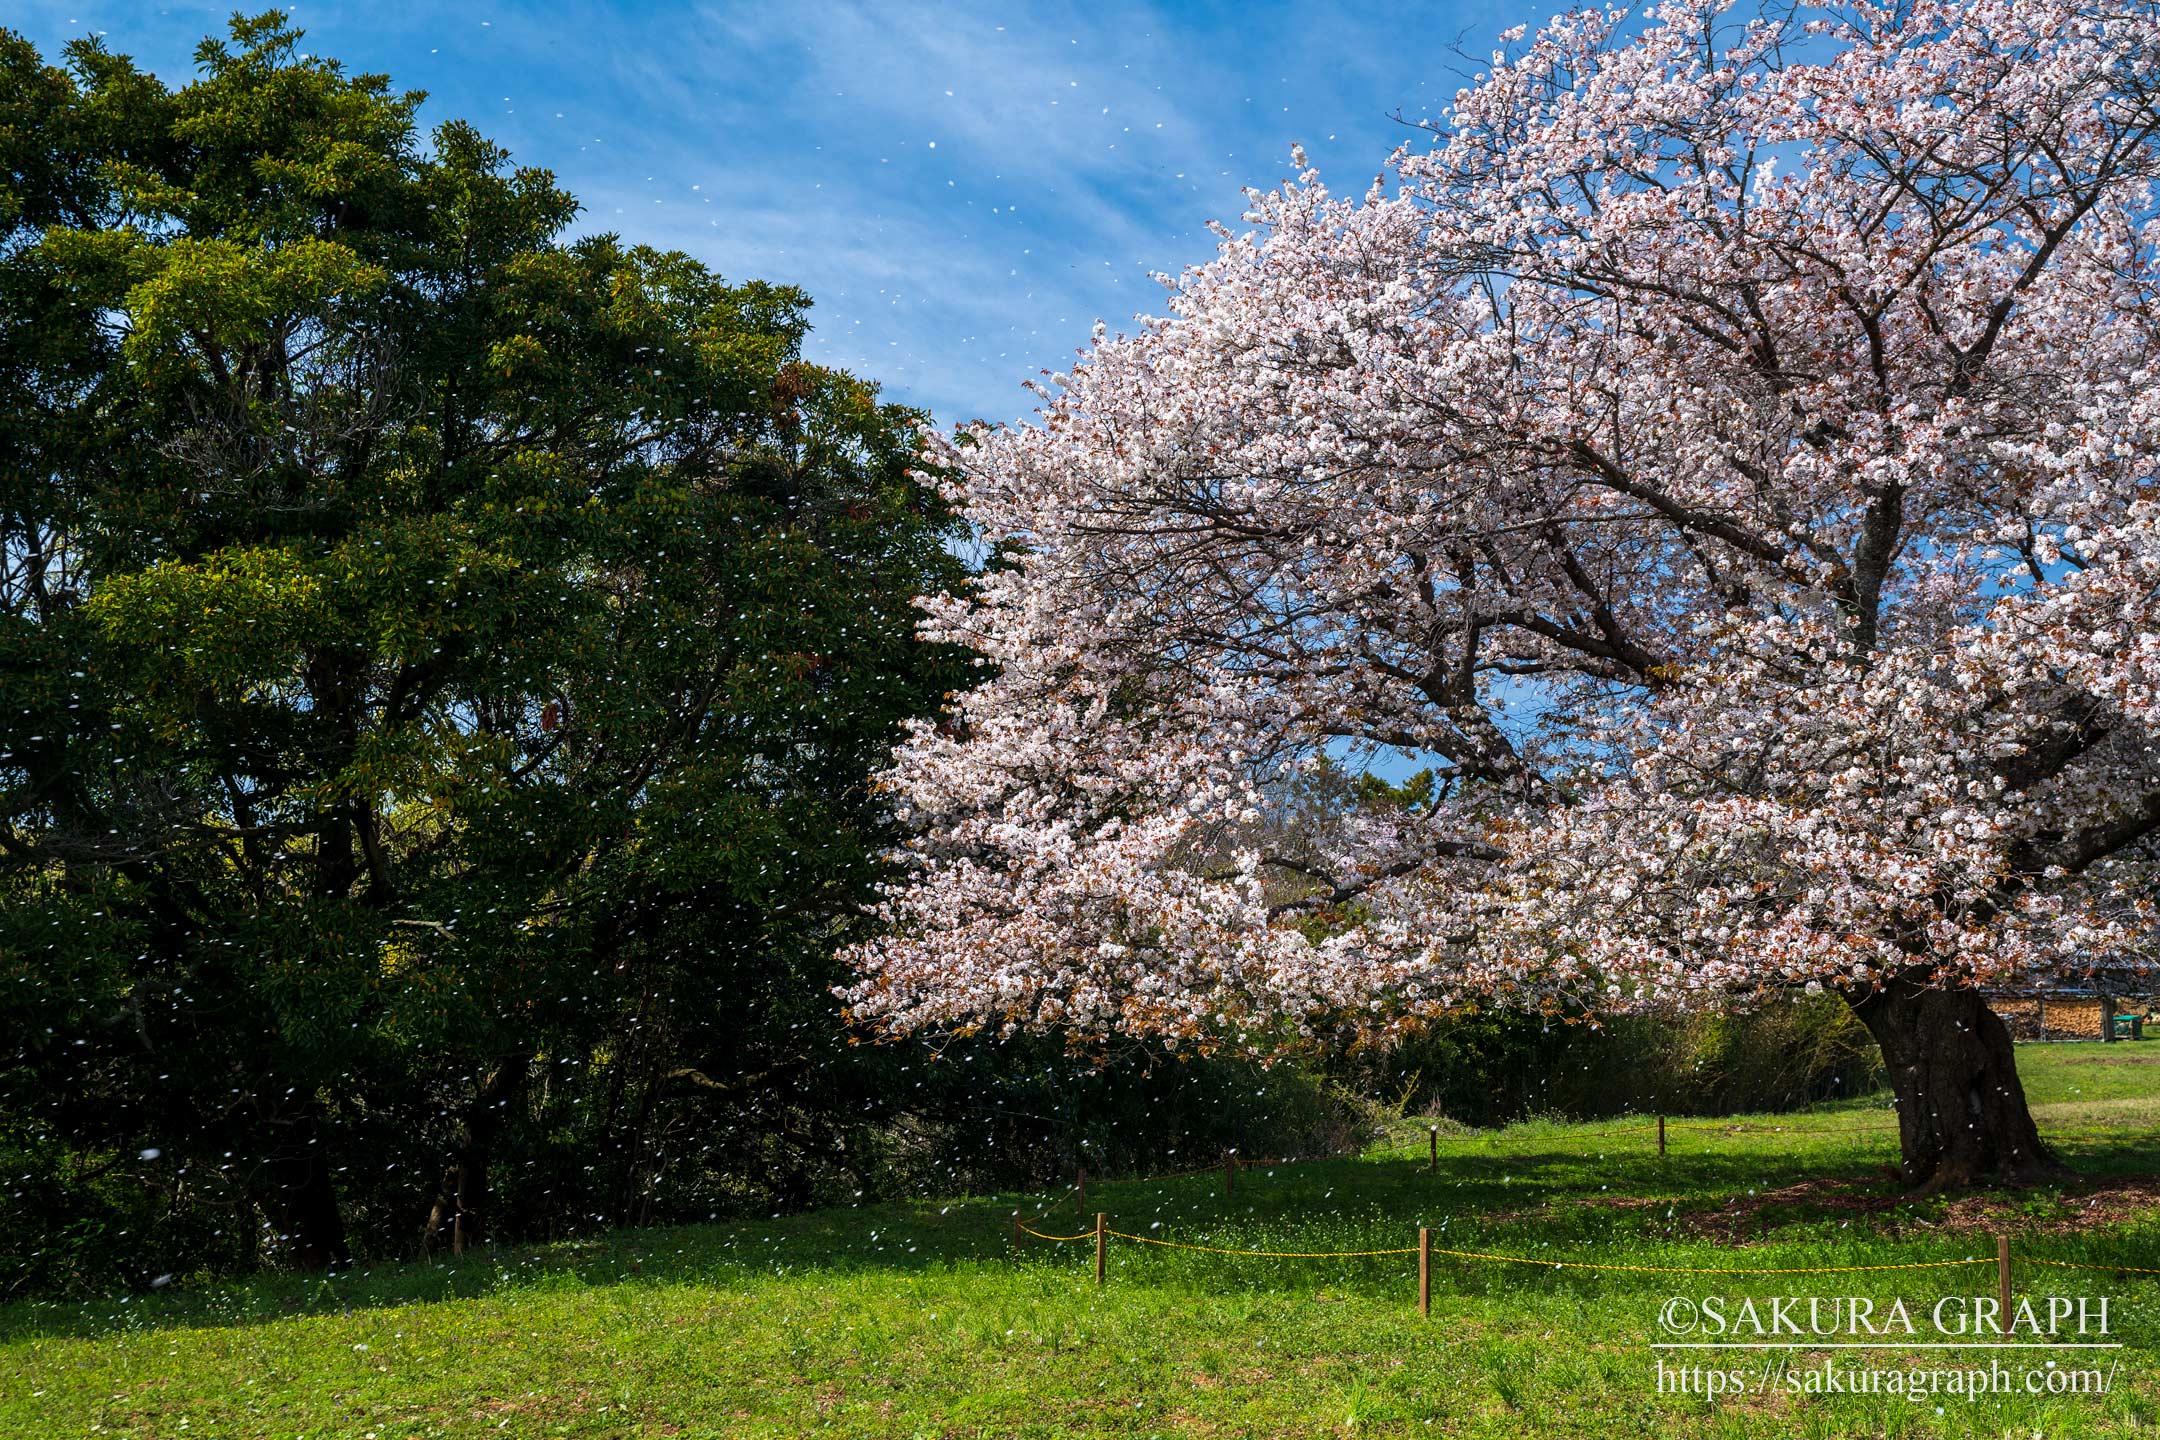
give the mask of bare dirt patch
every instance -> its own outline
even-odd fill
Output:
[[[1678,1218],[1681,1229],[1735,1243],[1759,1239],[1778,1224],[1840,1216],[1865,1219],[1871,1228],[1893,1236],[1917,1233],[1991,1233],[2011,1228],[2024,1233],[2074,1234],[2127,1222],[2160,1209],[2160,1175],[2094,1178],[2048,1191],[1988,1190],[1915,1204],[1899,1191],[1884,1192],[1876,1183],[1828,1178],[1813,1179],[1762,1193],[1735,1197],[1716,1209],[1692,1211]]]
[[[2036,1213],[2032,1200],[2020,1201],[2014,1192],[1992,1195],[1982,1193],[1961,1196],[1949,1202],[1941,1228],[1957,1231],[2001,1228],[2005,1220],[2015,1221],[2021,1229],[2042,1233],[2069,1234],[2123,1223],[2160,1209],[2160,1176],[2117,1177],[2062,1189],[2052,1212]]]
[[[2037,1234],[2074,1234],[2131,1221],[2160,1211],[2160,1174],[2096,1178],[2042,1191],[1986,1190],[1914,1203],[1886,1169],[1881,1179],[1815,1178],[1772,1190],[1733,1197],[1717,1208],[1684,1210],[1673,1218],[1672,1231],[1735,1243],[1766,1240],[1781,1225],[1833,1218],[1854,1220],[1887,1235],[1994,1232],[2008,1229]],[[1530,1208],[1492,1212],[1486,1222],[1500,1224],[1547,1218],[1557,1209],[1597,1209],[1628,1212],[1672,1209],[1674,1201],[1661,1197],[1594,1195],[1558,1200]]]

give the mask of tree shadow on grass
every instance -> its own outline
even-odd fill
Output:
[[[748,1221],[606,1233],[556,1244],[362,1267],[332,1276],[272,1274],[119,1298],[20,1302],[0,1308],[0,1343],[268,1324],[286,1318],[619,1285],[686,1285],[736,1292],[813,1271],[838,1277],[918,1274],[964,1265],[1070,1266],[1076,1278],[1089,1268],[1091,1246],[1024,1239],[1016,1257],[1010,1227],[1015,1211],[1051,1235],[1087,1232],[1101,1210],[1117,1230],[1244,1249],[1395,1249],[1415,1244],[1418,1226],[1432,1227],[1445,1247],[1628,1262],[1650,1247],[1862,1246],[1872,1252],[1966,1245],[1983,1228],[2046,1238],[2050,1250],[2160,1268],[2160,1185],[2149,1135],[2118,1133],[2056,1137],[2077,1174],[2063,1183],[2012,1191],[1976,1191],[1912,1205],[1895,1177],[1894,1136],[1765,1133],[1728,1127],[1729,1134],[1694,1135],[1674,1154],[1535,1137],[1507,1147],[1458,1146],[1431,1172],[1423,1156],[1325,1160],[1243,1170],[1227,1195],[1217,1174],[1092,1182],[1084,1207],[1051,1195],[877,1204]],[[1133,1281],[1198,1285],[1225,1294],[1303,1285],[1395,1293],[1403,1260],[1272,1262],[1225,1256],[1181,1266],[1120,1240],[1119,1267]],[[1523,1284],[1569,1283],[1587,1272],[1528,1269]]]
[[[1010,1204],[977,1199],[951,1202],[904,1202],[807,1212],[761,1222],[737,1220],[701,1225],[615,1230],[544,1245],[489,1247],[454,1256],[361,1264],[329,1275],[273,1272],[119,1297],[22,1301],[0,1307],[0,1344],[40,1337],[95,1337],[169,1329],[249,1326],[295,1317],[630,1284],[694,1284],[720,1291],[743,1289],[804,1270],[920,1272],[1008,1253]]]

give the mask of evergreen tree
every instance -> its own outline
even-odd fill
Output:
[[[138,1180],[166,1215],[225,1215],[224,1250],[326,1265],[344,1257],[356,1205],[377,1232],[471,1240],[489,1223],[509,1125],[528,1149],[564,1125],[600,1154],[652,1144],[653,1105],[670,1093],[764,1084],[832,1049],[831,951],[863,908],[885,841],[868,781],[902,718],[929,712],[965,672],[914,638],[911,598],[957,579],[951,518],[914,471],[917,415],[879,401],[873,385],[802,359],[809,299],[785,285],[725,282],[688,256],[570,232],[577,202],[463,123],[417,129],[418,96],[299,51],[300,33],[273,11],[199,48],[197,79],[172,88],[87,39],[50,67],[17,35],[0,44],[0,1044],[0,1146]],[[634,1197],[563,1192],[558,1201],[622,1214]]]

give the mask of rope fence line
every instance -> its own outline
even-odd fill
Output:
[[[1450,1144],[1539,1145],[1587,1139],[1655,1135],[1658,1157],[1668,1154],[1668,1132],[1679,1131],[1714,1135],[1771,1134],[1795,1136],[1851,1136],[1889,1133],[1900,1126],[1896,1118],[1854,1124],[1825,1126],[1795,1126],[1755,1123],[1698,1124],[1676,1123],[1659,1113],[1653,1125],[1622,1126],[1596,1131],[1572,1131],[1524,1136],[1454,1132],[1445,1137]],[[1357,1157],[1327,1154],[1283,1157],[1244,1157],[1226,1150],[1219,1165],[1226,1195],[1234,1194],[1236,1177],[1240,1170],[1273,1170],[1297,1165]],[[1024,1225],[1039,1224],[1071,1196],[1076,1218],[1086,1218],[1088,1170],[1079,1167],[1075,1183],[1064,1188],[1029,1220],[1023,1222],[1018,1208],[1012,1213],[1013,1237],[1017,1245]],[[1219,1167],[1211,1164],[1146,1176],[1130,1177],[1122,1183],[1151,1183],[1215,1172]],[[1428,1127],[1428,1167],[1437,1172],[1441,1135],[1438,1125]],[[1405,1146],[1391,1146],[1375,1158],[1410,1157],[1415,1151]]]
[[[1814,1127],[1754,1124],[1674,1124],[1673,1129],[1701,1133],[1726,1135],[1749,1134],[1830,1135],[1887,1133],[1899,1129],[1899,1121],[1893,1119],[1851,1125]]]
[[[1469,1134],[1441,1138],[1466,1143],[1476,1143],[1480,1140],[1490,1144],[1521,1144],[1540,1143],[1563,1138],[1606,1138],[1614,1136],[1655,1133],[1655,1126],[1630,1126],[1598,1131],[1571,1132],[1567,1136],[1545,1134],[1521,1136],[1492,1135],[1484,1136]]]
[[[1066,1196],[1072,1194],[1082,1187],[1075,1185],[1066,1187],[1055,1195],[1047,1205],[1027,1223],[1033,1224],[1042,1222],[1055,1209],[1062,1205]]]
[[[1687,1132],[1716,1135],[1777,1134],[1792,1136],[1829,1136],[1889,1133],[1899,1128],[1896,1119],[1847,1125],[1813,1127],[1754,1124],[1679,1124],[1660,1114],[1654,1124],[1616,1127],[1593,1131],[1572,1130],[1531,1135],[1480,1134],[1474,1132],[1441,1134],[1437,1126],[1428,1128],[1429,1155],[1436,1166],[1439,1144],[1500,1146],[1552,1144],[1587,1139],[1655,1135],[1660,1156],[1666,1153],[1668,1132]],[[1383,1153],[1388,1156],[1414,1155],[1414,1146],[1397,1144]]]
[[[1994,1257],[1865,1265],[1785,1267],[1711,1267],[1655,1266],[1568,1260],[1551,1260],[1489,1252],[1415,1246],[1357,1251],[1295,1252],[1244,1249],[1178,1242],[1106,1228],[1102,1232],[1105,1236],[1165,1248],[1244,1257],[1334,1259],[1385,1257],[1423,1253],[1472,1260],[1522,1265],[1537,1268],[1665,1274],[1821,1274],[1901,1271],[1995,1265]],[[1023,1226],[1021,1232],[1047,1242],[1067,1243],[1096,1239],[1097,1231],[1090,1230],[1071,1235],[1051,1235]],[[2096,1269],[2136,1269],[2116,1266],[2078,1266]],[[2075,1262],[2035,1261],[2029,1263],[2071,1265]]]
[[[1106,1229],[1106,1235],[1161,1247],[1210,1253],[1271,1258],[1364,1258],[1418,1253],[1417,1247],[1409,1247],[1351,1252],[1290,1252],[1242,1250],[1170,1241]]]
[[[1810,1127],[1754,1124],[1687,1124],[1668,1120],[1662,1128],[1666,1131],[1726,1135],[1752,1134],[1833,1135],[1887,1133],[1898,1128],[1896,1120],[1851,1125]],[[1494,1145],[1533,1144],[1619,1136],[1658,1134],[1662,1127],[1652,1124],[1593,1131],[1570,1131],[1521,1136],[1499,1134],[1455,1133],[1437,1134],[1440,1142],[1453,1144],[1487,1144]],[[1402,1153],[1414,1153],[1411,1147],[1401,1147]]]
[[[1825,1275],[1956,1269],[1995,1265],[2001,1315],[2011,1313],[2013,1258],[2008,1235],[1997,1234],[1995,1256],[1866,1265],[1788,1266],[1663,1266],[1534,1257],[1433,1246],[1430,1227],[1419,1227],[1417,1246],[1348,1251],[1285,1251],[1246,1249],[1175,1241],[1111,1229],[1107,1212],[1096,1212],[1094,1228],[1069,1235],[1051,1234],[1034,1228],[1071,1194],[1078,1214],[1085,1215],[1087,1174],[1081,1167],[1074,1182],[1029,1222],[1012,1213],[1012,1244],[1017,1255],[1026,1236],[1056,1245],[1094,1240],[1095,1284],[1106,1283],[1108,1246],[1112,1239],[1169,1249],[1246,1258],[1338,1260],[1418,1255],[1418,1303],[1421,1314],[1429,1315],[1433,1257],[1552,1270],[1663,1275]],[[1790,1127],[1779,1125],[1672,1125],[1660,1114],[1655,1124],[1540,1136],[1449,1135],[1450,1142],[1524,1144],[1654,1133],[1659,1157],[1666,1155],[1668,1130],[1679,1129],[1711,1134],[1776,1133],[1799,1135],[1868,1134],[1897,1128],[1898,1121],[1829,1127]],[[1221,1164],[1226,1195],[1234,1194],[1238,1169],[1271,1169],[1337,1157],[1327,1156],[1248,1160],[1226,1151]],[[2160,1268],[2015,1256],[2029,1265],[2127,1275],[2160,1275]],[[1428,1129],[1428,1163],[1437,1171],[1440,1133],[1437,1125]],[[1140,1179],[1144,1182],[1208,1173],[1214,1165]]]
[[[1093,1240],[1095,1285],[1106,1284],[1109,1240],[1116,1239],[1169,1249],[1250,1258],[1297,1259],[1333,1259],[1389,1258],[1415,1254],[1418,1258],[1417,1298],[1421,1315],[1430,1315],[1432,1264],[1435,1256],[1474,1262],[1507,1264],[1549,1270],[1665,1275],[1817,1275],[1924,1271],[1994,1266],[2000,1315],[2012,1314],[2012,1277],[2015,1258],[2029,1265],[2124,1274],[2160,1275],[2160,1268],[2012,1256],[2008,1235],[1996,1235],[1995,1256],[1864,1265],[1796,1266],[1663,1266],[1577,1260],[1558,1260],[1434,1246],[1430,1227],[1419,1227],[1417,1246],[1328,1252],[1256,1250],[1173,1241],[1111,1229],[1107,1213],[1097,1212],[1094,1229],[1066,1236],[1045,1233],[1013,1220],[1015,1250],[1024,1234],[1054,1244]]]
[[[2087,1262],[2075,1262],[2027,1257],[2021,1257],[2024,1263],[2060,1268],[2127,1273],[2160,1275],[2160,1269],[2116,1264],[2098,1264]]]
[[[1796,1126],[1753,1124],[1701,1124],[1667,1121],[1661,1125],[1645,1125],[1593,1131],[1567,1131],[1530,1135],[1459,1133],[1434,1133],[1428,1138],[1436,1143],[1497,1146],[1549,1144],[1584,1139],[1655,1135],[1662,1141],[1667,1133],[1693,1133],[1722,1136],[1777,1135],[1796,1137],[1830,1137],[1892,1134],[1900,1128],[1897,1119],[1847,1125],[1825,1126]],[[2138,1124],[2096,1125],[2084,1127],[2088,1134],[2144,1133],[2150,1126]],[[1414,1155],[1414,1145],[1392,1146],[1386,1154]],[[2076,1135],[2061,1138],[2072,1143],[2086,1136]]]
[[[1583,1139],[1638,1135],[1659,1135],[1684,1132],[1726,1136],[1748,1135],[1831,1136],[1889,1134],[1900,1128],[1896,1118],[1845,1125],[1806,1126],[1753,1123],[1684,1123],[1660,1116],[1659,1123],[1592,1131],[1569,1130],[1529,1135],[1481,1134],[1474,1132],[1441,1133],[1436,1129],[1429,1130],[1429,1142],[1471,1145],[1531,1145]],[[2144,1133],[2148,1126],[2136,1123],[2121,1125],[2092,1125],[2084,1128],[2091,1133]],[[1389,1155],[1414,1155],[1414,1146],[1397,1145],[1384,1152]],[[2083,1136],[2065,1136],[2072,1143]]]
[[[1542,1268],[1653,1274],[1834,1274],[1950,1268],[1995,1264],[1993,1258],[1982,1258],[1873,1265],[1785,1267],[1699,1267],[1655,1266],[1577,1261],[1553,1261],[1483,1252],[1450,1250],[1434,1247],[1431,1253],[1466,1259],[1524,1265]]]
[[[1428,1128],[1428,1159],[1430,1168],[1438,1170],[1440,1140],[1467,1145],[1539,1145],[1586,1139],[1655,1134],[1658,1157],[1667,1156],[1669,1131],[1731,1136],[1750,1134],[1801,1136],[1849,1136],[1885,1134],[1897,1131],[1900,1122],[1895,1118],[1851,1125],[1795,1126],[1754,1123],[1706,1124],[1675,1123],[1660,1113],[1655,1124],[1521,1136],[1498,1134],[1454,1133],[1442,1136],[1437,1125]],[[1326,1161],[1359,1158],[1349,1153],[1247,1158],[1226,1150],[1220,1163],[1131,1178],[1119,1183],[1152,1182],[1184,1178],[1221,1170],[1226,1195],[1233,1194],[1238,1171],[1268,1170]],[[1081,1167],[1075,1184],[1067,1187],[1029,1223],[1038,1223],[1072,1195],[1076,1217],[1085,1218],[1088,1171]],[[1414,1148],[1397,1144],[1368,1157],[1383,1159],[1414,1156]],[[2090,1127],[2104,1132],[2118,1129],[2142,1133],[2144,1126]],[[2082,1137],[2063,1137],[2066,1142]]]

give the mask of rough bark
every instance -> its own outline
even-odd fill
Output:
[[[1917,1191],[1929,1192],[1984,1183],[2026,1184],[2060,1174],[2063,1167],[2039,1136],[2018,1077],[2011,1034],[1976,990],[1936,986],[1930,967],[1914,965],[1879,987],[1844,997],[1880,1047],[1899,1111],[1902,1178]]]
[[[530,1055],[520,1054],[504,1058],[486,1074],[461,1120],[453,1150],[429,1218],[423,1242],[424,1249],[432,1251],[447,1230],[454,1254],[486,1239],[490,1204],[490,1167],[493,1145],[509,1106],[523,1086],[530,1063]]]
[[[295,1124],[288,1133],[285,1145],[266,1159],[258,1175],[254,1199],[276,1234],[279,1258],[299,1269],[322,1270],[347,1265],[351,1258],[334,1180],[316,1120],[312,1116]]]

